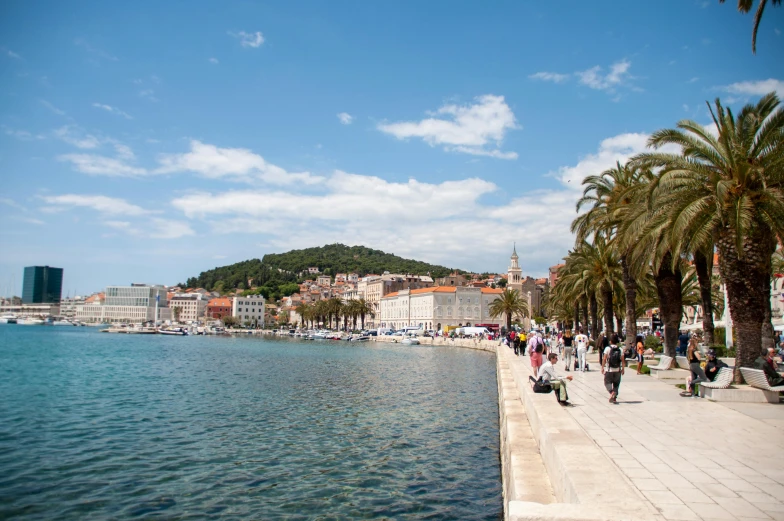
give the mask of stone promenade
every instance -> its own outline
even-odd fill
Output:
[[[637,503],[656,512],[655,516],[668,520],[735,520],[784,519],[784,405],[716,403],[707,400],[680,397],[680,390],[673,385],[627,370],[621,385],[618,405],[609,404],[596,354],[588,358],[593,371],[584,373],[564,372],[563,362],[558,363],[559,373],[575,376],[568,388],[572,407],[555,409],[541,400],[556,400],[552,395],[528,396],[528,407],[547,408],[548,413],[538,415],[538,433],[557,427],[547,422],[576,423],[595,447],[586,446],[586,458],[580,468],[600,467],[609,460],[615,468],[609,474],[620,473],[633,490],[626,499],[631,504]],[[518,386],[530,372],[529,357],[516,357],[506,348],[499,348],[499,353],[521,376],[517,378]],[[539,444],[543,457],[548,461],[546,443],[553,443],[544,435],[540,435]],[[594,479],[599,486],[605,481],[605,475],[597,472]],[[556,493],[558,478],[549,475]],[[558,501],[566,503],[576,501],[558,497]]]

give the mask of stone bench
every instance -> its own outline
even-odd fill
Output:
[[[746,385],[740,385],[722,389],[710,388],[704,388],[702,384],[699,384],[699,392],[701,397],[712,401],[721,402],[769,403],[779,403],[779,393],[756,388]]]

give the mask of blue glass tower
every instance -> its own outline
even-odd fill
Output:
[[[48,303],[59,304],[61,300],[63,273],[63,269],[46,266],[32,266],[24,268],[24,276],[22,298],[23,304],[31,304]]]

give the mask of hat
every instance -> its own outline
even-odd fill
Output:
[[[707,355],[709,356],[716,357],[716,350],[714,349],[710,349],[707,351]]]

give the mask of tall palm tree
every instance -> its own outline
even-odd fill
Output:
[[[364,329],[365,321],[366,316],[375,317],[375,313],[373,308],[371,304],[367,302],[364,298],[360,298],[357,302],[359,303],[357,307],[358,312],[361,322],[361,329],[365,330]]]
[[[295,311],[300,317],[301,328],[302,327],[304,328],[310,306],[303,302],[295,306]]]
[[[657,212],[668,216],[671,242],[677,245],[676,251],[696,251],[713,242],[719,251],[719,269],[727,291],[731,314],[737,335],[736,380],[740,381],[739,367],[750,367],[761,351],[763,323],[770,297],[771,256],[784,237],[784,113],[774,92],[760,98],[756,105],[746,105],[736,117],[716,99],[714,107],[709,107],[718,135],[714,135],[698,123],[688,120],[679,121],[676,129],[660,130],[652,135],[648,144],[656,149],[670,144],[680,147],[681,153],[650,152],[638,155],[633,161],[658,172],[651,184],[649,206]]]
[[[506,326],[507,330],[511,330],[511,324],[514,317],[522,317],[527,315],[529,311],[526,300],[522,298],[520,294],[515,290],[511,289],[505,289],[490,305],[489,310],[491,318],[496,318],[502,315],[506,315]]]
[[[756,42],[757,34],[761,19],[767,4],[768,0],[760,0],[757,10],[755,14],[752,36],[752,50],[755,55],[756,53]],[[753,5],[754,0],[738,0],[738,10],[744,14],[749,12]],[[781,0],[771,0],[771,4],[775,6],[777,5],[781,5]],[[724,3],[726,0],[719,0],[720,3]]]

